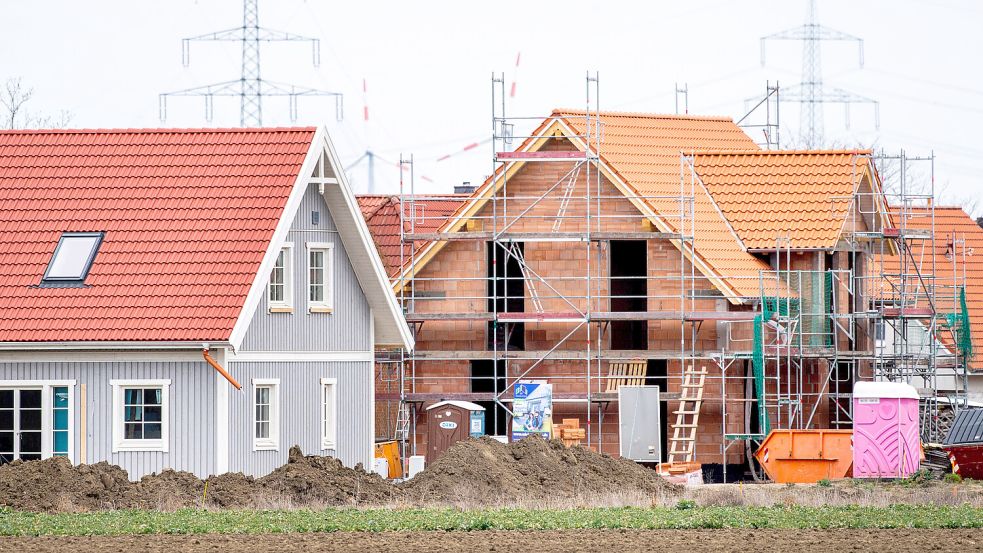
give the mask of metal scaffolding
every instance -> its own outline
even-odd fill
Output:
[[[401,254],[398,293],[407,320],[427,347],[388,358],[388,380],[399,390],[377,393],[377,399],[395,402],[396,437],[404,442],[404,454],[416,453],[416,422],[423,403],[452,399],[474,401],[496,406],[488,415],[491,428],[511,416],[510,390],[515,382],[532,377],[554,382],[554,402],[586,416],[587,445],[600,449],[605,443],[605,416],[619,400],[611,385],[624,377],[611,373],[612,361],[664,361],[664,374],[643,374],[641,382],[660,384],[662,401],[678,402],[686,366],[707,368],[706,382],[720,393],[703,395],[704,403],[720,413],[719,461],[725,473],[734,446],[749,449],[773,428],[850,427],[853,383],[864,379],[913,382],[923,395],[923,439],[938,442],[939,370],[960,376],[963,384],[946,392],[953,407],[965,393],[965,358],[945,344],[959,344],[957,324],[939,324],[944,315],[958,312],[959,287],[956,249],[950,259],[952,277],[943,285],[936,260],[932,191],[910,194],[902,170],[899,194],[857,191],[849,197],[831,200],[847,206],[845,221],[866,221],[862,226],[847,225],[836,249],[816,258],[821,265],[804,270],[793,263],[794,245],[787,236],[778,236],[769,260],[772,268],[757,275],[760,296],[750,309],[720,309],[721,295],[702,288],[695,264],[697,236],[694,197],[698,180],[692,155],[680,154],[678,194],[668,196],[633,195],[607,189],[600,167],[604,138],[596,74],[586,78],[586,104],[578,130],[567,129],[561,140],[547,134],[549,125],[523,137],[514,131],[541,119],[507,116],[504,76],[492,76],[493,175],[480,191],[486,197],[480,209],[475,197],[466,200],[458,214],[459,229],[443,225],[443,215],[428,213],[425,203],[442,197],[416,194],[411,159],[400,162],[408,167],[400,189]],[[419,273],[417,253],[424,244],[463,244],[488,256],[489,274]],[[670,246],[676,259],[669,271],[647,266],[644,275],[621,276],[611,273],[614,241],[644,241],[647,259],[655,248]],[[532,192],[519,186],[509,168],[517,164],[548,167],[553,178]],[[439,337],[427,334],[429,325],[482,337],[481,345],[441,347]],[[644,326],[645,345],[615,348],[613,326],[622,329],[633,321]],[[643,211],[610,209],[610,201],[658,203],[665,226],[657,228]],[[675,337],[679,342],[671,347],[650,347],[652,324]],[[488,375],[471,375],[462,365],[477,361],[490,363]],[[644,282],[644,293],[623,292],[619,282]],[[932,217],[928,230],[912,224],[912,217]],[[703,332],[713,332],[718,348],[707,347]],[[544,252],[561,250],[564,258],[552,261]],[[891,348],[878,332],[892,333]],[[516,141],[530,146],[512,152]],[[892,224],[881,220],[892,209]],[[916,345],[917,334],[931,337]],[[902,168],[913,159],[901,155]],[[432,367],[455,367],[450,373]]]

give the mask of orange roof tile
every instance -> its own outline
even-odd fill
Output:
[[[599,153],[603,162],[658,215],[667,226],[676,231],[695,235],[694,244],[697,256],[707,264],[714,276],[723,280],[732,290],[724,292],[742,297],[755,297],[760,294],[759,271],[769,270],[769,265],[746,252],[706,188],[696,179],[686,179],[690,171],[681,165],[681,153],[708,149],[737,150],[755,152],[761,150],[730,118],[714,117],[601,112],[599,116],[603,137]],[[583,111],[557,110],[552,115],[559,118],[577,134],[585,135],[587,120]],[[680,219],[680,195],[693,195],[693,218]]]
[[[400,220],[400,197],[387,195],[357,195],[357,201],[389,276],[394,277],[398,274],[402,264],[410,261],[410,245],[401,243]],[[419,233],[434,232],[441,227],[466,199],[469,195],[415,195],[412,200],[404,199],[403,208],[407,210],[403,216],[405,232],[414,232]],[[418,241],[413,245],[413,252],[417,252],[430,242]],[[414,228],[410,229],[410,208],[416,212],[412,220]]]
[[[969,365],[976,370],[983,369],[979,361],[983,346],[983,229],[960,207],[936,207],[932,210],[926,208],[914,208],[904,222],[909,229],[932,229],[932,211],[934,215],[935,271],[938,298],[937,312],[952,313],[956,308],[948,288],[953,285],[965,285],[967,304],[971,327],[971,336],[976,354]],[[931,264],[930,241],[915,241],[913,252],[915,259],[921,259],[924,265]],[[898,269],[898,256],[885,257],[886,270]],[[940,332],[941,339],[947,346],[953,344],[951,332]],[[952,250],[953,237],[956,241],[955,258],[946,254]],[[897,207],[891,209],[895,218],[900,218]],[[918,242],[924,242],[924,251],[918,246]]]
[[[777,237],[788,237],[793,249],[829,249],[834,247],[843,229],[851,204],[850,198],[858,186],[869,164],[868,151],[761,151],[756,153],[738,152],[703,152],[694,154],[694,166],[700,179],[748,249],[775,249]]]

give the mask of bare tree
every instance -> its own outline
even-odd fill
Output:
[[[11,129],[24,128],[63,128],[69,125],[73,117],[70,111],[61,110],[55,115],[28,112],[26,106],[34,96],[34,87],[25,86],[20,78],[8,78],[0,92],[0,104],[4,108],[0,116],[0,122],[3,128]]]

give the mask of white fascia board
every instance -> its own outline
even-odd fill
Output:
[[[322,352],[278,351],[246,352],[241,351],[227,356],[227,362],[360,362],[374,362],[374,351],[344,351]]]
[[[202,362],[201,347],[191,350],[129,350],[121,351],[59,350],[21,351],[0,351],[0,363],[58,362],[103,363],[126,362]]]
[[[371,271],[361,270],[353,263],[357,279],[370,304],[374,309],[374,315],[383,317],[389,324],[394,325],[403,348],[411,351],[415,344],[415,340],[392,291],[390,281],[374,242],[364,220],[332,142],[326,131],[319,131],[319,139],[316,143],[325,153],[338,182],[336,186],[349,218],[348,224],[337,224],[339,214],[331,213],[350,260],[354,251],[360,251],[366,255],[371,266]],[[328,207],[337,202],[330,201],[328,194],[335,186],[326,185],[322,194]]]
[[[249,325],[266,289],[266,283],[282,244],[284,243],[311,179],[310,178],[318,163],[322,150],[321,146],[327,131],[319,127],[316,131],[285,206],[281,213],[272,238],[268,245],[263,258],[229,338],[234,349],[240,346]]]
[[[50,350],[54,351],[79,350],[123,351],[132,350],[188,350],[201,351],[206,344],[213,348],[230,348],[232,343],[225,341],[204,341],[162,342],[140,341],[125,342],[103,341],[85,341],[75,342],[61,341],[59,342],[0,342],[0,351],[27,351]]]

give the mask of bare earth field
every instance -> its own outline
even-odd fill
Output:
[[[203,552],[226,551],[247,552],[258,551],[437,551],[460,552],[495,551],[563,551],[567,552],[676,550],[683,551],[758,551],[779,552],[880,550],[894,553],[943,549],[949,551],[983,551],[983,532],[977,529],[932,530],[920,529],[888,530],[599,530],[434,532],[344,532],[313,534],[218,535],[212,534],[189,536],[162,535],[146,536],[1,538],[0,551],[26,551],[39,552],[91,551],[104,552],[131,551]]]

